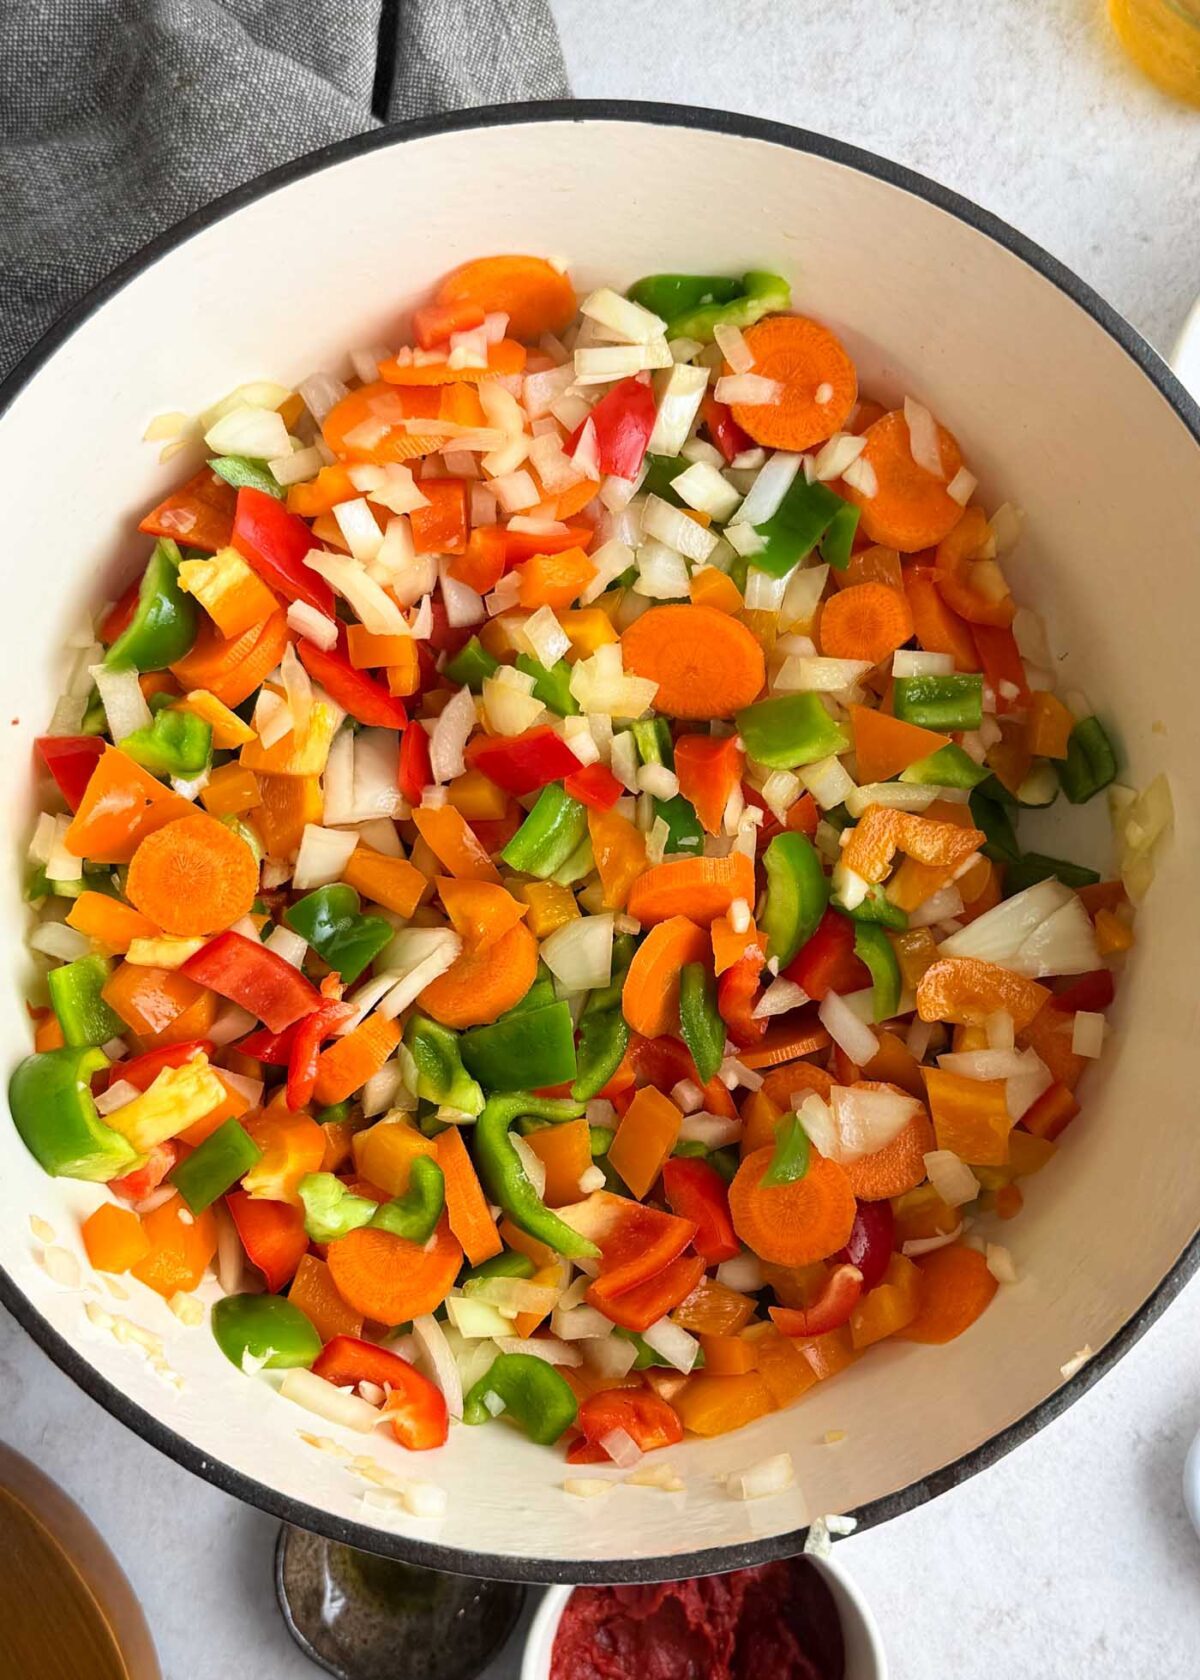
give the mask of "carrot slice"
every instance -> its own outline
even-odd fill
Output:
[[[904,586],[913,620],[915,636],[922,650],[951,654],[957,671],[972,672],[977,669],[978,657],[968,624],[946,603],[934,582],[933,574],[923,568],[912,568],[905,571]]]
[[[842,589],[826,601],[820,618],[819,633],[822,654],[828,657],[879,663],[910,639],[913,632],[911,613],[905,595],[883,583],[865,582]]]
[[[784,388],[777,402],[763,404],[734,403],[731,409],[735,422],[759,444],[777,449],[802,450],[826,439],[842,428],[857,401],[857,377],[855,366],[840,340],[822,324],[803,316],[772,316],[745,329],[744,338],[754,357],[754,374],[779,382]]]
[[[857,487],[845,483],[841,492],[861,510],[861,527],[871,541],[907,553],[937,545],[963,516],[964,507],[948,495],[946,485],[955,477],[963,462],[957,439],[943,427],[937,427],[944,478],[940,480],[912,458],[908,426],[903,411],[896,410],[877,421],[865,431],[866,446],[860,458],[875,473],[875,490],[870,497]]]
[[[254,853],[230,828],[206,813],[196,812],[169,823],[141,841],[129,866],[127,893],[135,907],[165,932],[178,935],[210,934],[226,929],[250,911],[258,891],[259,872]]]
[[[383,1066],[399,1043],[400,1030],[395,1021],[373,1014],[344,1036],[337,1039],[319,1054],[314,1099],[322,1108],[348,1099]]]
[[[784,1266],[802,1266],[827,1258],[846,1244],[856,1216],[856,1201],[845,1169],[811,1150],[809,1168],[803,1177],[788,1184],[764,1186],[762,1180],[772,1162],[773,1146],[768,1145],[745,1157],[729,1189],[730,1208],[737,1236],[760,1258]]]
[[[422,1245],[365,1225],[328,1244],[328,1264],[333,1284],[343,1300],[364,1317],[390,1326],[433,1312],[444,1301],[462,1264],[463,1252],[444,1215],[429,1243]]]
[[[708,926],[718,917],[726,914],[736,899],[750,903],[754,897],[754,865],[750,858],[739,852],[720,858],[695,857],[660,863],[647,870],[635,880],[629,894],[628,913],[645,925],[664,922],[670,918],[686,917],[693,922]]]
[[[654,1038],[678,1030],[679,977],[681,969],[688,963],[706,960],[710,942],[705,930],[683,916],[677,915],[654,926],[634,955],[625,979],[622,996],[622,1010],[630,1029],[646,1038]]]
[[[793,1107],[793,1097],[799,1092],[814,1092],[825,1100],[829,1097],[833,1082],[827,1071],[808,1061],[796,1060],[774,1068],[765,1074],[761,1093],[785,1112]]]
[[[863,785],[887,781],[911,765],[951,744],[950,737],[897,719],[875,708],[851,704],[850,714],[859,781]]]
[[[489,1023],[521,1000],[535,979],[538,959],[537,941],[520,920],[484,950],[468,946],[449,968],[422,991],[419,1001],[422,1009],[446,1026],[460,1028]]]
[[[472,260],[451,271],[439,284],[433,301],[444,308],[474,303],[486,313],[505,313],[508,317],[508,329],[516,339],[535,340],[546,334],[559,334],[573,318],[577,309],[574,289],[568,277],[542,257],[517,254],[506,254]]]
[[[740,1049],[739,1058],[745,1066],[757,1069],[775,1066],[825,1049],[830,1042],[828,1032],[816,1021],[814,1012],[799,1012],[770,1028],[759,1043]]]
[[[881,1200],[902,1194],[922,1183],[926,1179],[925,1155],[936,1147],[934,1128],[923,1105],[886,1146],[845,1165],[844,1169],[854,1195],[861,1200]],[[898,1091],[899,1087],[884,1082],[863,1080],[856,1083],[857,1089]]]
[[[417,388],[437,387],[461,383],[473,383],[488,377],[520,374],[525,367],[526,353],[524,347],[513,339],[504,339],[488,346],[487,366],[471,368],[451,367],[448,360],[418,363],[389,358],[381,363],[379,371],[385,381],[400,387]]]
[[[926,970],[916,988],[917,1009],[921,1020],[983,1025],[991,1014],[1004,1011],[1012,1016],[1015,1031],[1021,1032],[1028,1028],[1050,996],[1048,988],[996,964],[973,958],[941,958]]]
[[[765,667],[762,646],[751,630],[738,620],[713,608],[693,605],[668,605],[649,609],[621,635],[625,669],[660,684],[654,703],[656,711],[678,718],[705,719],[730,716],[754,700],[764,685]]]
[[[436,389],[400,389],[380,379],[350,392],[328,412],[321,426],[325,441],[335,454],[347,460],[380,464],[405,461],[442,448],[443,438],[421,434],[406,423],[423,419],[431,420],[439,417],[439,395]]]
[[[991,537],[989,523],[981,508],[973,506],[966,509],[962,518],[937,546],[934,577],[935,586],[952,611],[971,624],[1004,628],[1011,623],[1015,615],[1016,605],[1002,572],[995,561],[982,554]]]
[[[970,1326],[982,1313],[995,1295],[998,1285],[988,1268],[985,1255],[960,1244],[952,1244],[919,1257],[916,1264],[921,1274],[920,1305],[916,1318],[896,1333],[896,1339],[941,1344],[953,1340]]]
[[[501,1252],[503,1245],[461,1132],[456,1126],[449,1126],[434,1140],[435,1156],[444,1176],[447,1214],[453,1234],[461,1244],[469,1262],[474,1266]]]

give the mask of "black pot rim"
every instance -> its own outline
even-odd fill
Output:
[[[908,168],[842,141],[780,123],[714,109],[638,101],[570,100],[490,106],[385,127],[327,145],[234,189],[162,233],[111,273],[49,329],[0,386],[1,415],[57,349],[108,299],[189,238],[276,189],[347,159],[407,141],[457,131],[552,122],[618,122],[688,128],[768,142],[845,165],[941,208],[1018,257],[1067,295],[1119,345],[1166,400],[1200,445],[1200,408],[1149,344],[1116,310],[1056,258],[991,212]],[[50,1325],[9,1275],[0,1267],[0,1300],[60,1368],[113,1416],[177,1463],[234,1496],[287,1522],[349,1545],[451,1573],[535,1583],[648,1582],[723,1572],[793,1555],[802,1548],[806,1529],[732,1545],[633,1560],[550,1559],[471,1551],[389,1533],[344,1519],[287,1496],[214,1459],[127,1397]],[[991,1439],[941,1469],[855,1510],[860,1529],[907,1512],[993,1464],[1067,1410],[1133,1346],[1200,1267],[1199,1234],[1187,1244],[1154,1291],[1077,1375]]]

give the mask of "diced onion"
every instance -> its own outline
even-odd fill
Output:
[[[281,415],[273,409],[240,405],[222,416],[205,433],[205,444],[218,455],[239,455],[263,461],[290,454],[290,443],[286,425]]]
[[[938,1066],[944,1070],[972,1080],[983,1081],[1008,1078],[1026,1071],[1021,1054],[1012,1048],[942,1054],[938,1058]]]
[[[716,401],[731,405],[740,404],[756,406],[777,404],[783,396],[784,388],[783,383],[752,373],[741,373],[718,378],[714,390]]]
[[[297,390],[310,414],[319,423],[323,422],[326,416],[335,405],[348,394],[348,387],[340,380],[325,372],[317,371],[298,384]]]
[[[221,1046],[231,1043],[253,1029],[256,1024],[256,1018],[239,1005],[228,1003],[221,1008],[207,1034],[208,1038],[216,1045]]]
[[[940,889],[909,913],[908,927],[913,928],[932,926],[958,916],[964,908],[960,890],[952,883]]]
[[[1068,1381],[1075,1376],[1093,1356],[1093,1351],[1089,1344],[1085,1344],[1067,1361],[1060,1368],[1063,1378]]]
[[[611,1336],[614,1324],[596,1309],[588,1305],[580,1305],[564,1310],[558,1307],[551,1316],[551,1331],[565,1342]]]
[[[842,476],[862,454],[866,446],[865,436],[842,432],[834,434],[822,447],[815,457],[813,472],[814,481],[830,482]]]
[[[1107,1022],[1105,1016],[1101,1013],[1088,1011],[1077,1011],[1074,1016],[1072,1039],[1072,1049],[1074,1054],[1088,1058],[1098,1058],[1102,1051]]]
[[[498,671],[483,680],[482,699],[488,725],[498,735],[514,737],[522,734],[540,720],[545,709],[543,703],[531,692],[536,679],[503,665]]]
[[[431,773],[436,782],[445,782],[465,773],[464,747],[477,722],[474,698],[469,688],[464,686],[456,692],[438,716],[429,742]]]
[[[581,1350],[554,1337],[521,1338],[513,1337],[496,1337],[497,1345],[503,1353],[524,1354],[555,1366],[580,1367],[585,1362]]]
[[[709,1150],[725,1147],[740,1140],[744,1129],[743,1122],[736,1116],[717,1115],[700,1109],[683,1114],[678,1135],[683,1140],[699,1143]]]
[[[673,506],[655,495],[649,495],[642,512],[643,529],[647,537],[654,537],[690,560],[701,561],[708,559],[717,541],[715,534],[703,527],[682,510]]]
[[[272,932],[265,942],[265,947],[294,967],[300,968],[309,949],[307,942],[302,936],[285,926],[279,924]]]
[[[399,606],[367,571],[361,561],[350,556],[338,555],[328,551],[311,549],[305,558],[305,563],[346,599],[365,628],[374,634],[411,634],[410,628]]]
[[[629,1374],[638,1356],[638,1349],[632,1341],[610,1335],[581,1341],[579,1349],[583,1363],[590,1369],[605,1377],[619,1378]]]
[[[843,481],[869,499],[876,495],[878,488],[878,482],[874,467],[865,457],[860,456],[847,467],[842,475]]]
[[[918,1112],[920,1104],[911,1096],[888,1089],[878,1090],[833,1086],[828,1104],[837,1131],[838,1147],[835,1158],[842,1162],[850,1162],[886,1147]]]
[[[356,847],[358,839],[357,834],[326,828],[310,823],[305,826],[293,873],[293,885],[296,890],[305,891],[339,881],[344,869]]]
[[[760,997],[753,1011],[753,1018],[758,1019],[774,1017],[799,1007],[809,1000],[807,992],[795,982],[781,976],[771,982]]]
[[[112,671],[101,663],[89,668],[105,712],[111,738],[119,746],[122,741],[141,728],[149,728],[152,722],[151,712],[140,687],[137,670]]]
[[[328,651],[336,645],[338,630],[336,621],[304,602],[294,601],[289,604],[287,612],[287,623],[296,633],[322,650]]]
[[[700,1345],[697,1339],[667,1317],[662,1317],[643,1333],[643,1338],[650,1347],[673,1367],[685,1374],[689,1374],[694,1366],[700,1350]]]
[[[810,625],[825,588],[830,567],[823,564],[815,567],[798,567],[792,574],[786,588],[780,610],[781,626],[788,629],[796,625]]]
[[[822,692],[836,694],[849,688],[872,668],[871,662],[837,658],[788,656],[774,679],[773,687],[779,692]]]
[[[608,287],[602,287],[589,295],[580,306],[580,314],[604,326],[617,338],[631,344],[644,344],[662,338],[666,329],[666,323],[652,312]]]
[[[893,654],[892,673],[893,677],[936,676],[953,674],[954,660],[951,654],[904,649],[900,649]]]
[[[401,931],[386,950],[386,967],[400,970],[401,977],[377,1005],[381,1018],[394,1019],[415,999],[424,988],[448,969],[461,953],[463,940],[453,930],[444,928],[409,928]]]
[[[965,507],[970,500],[977,486],[977,478],[964,467],[960,467],[946,486],[947,493],[951,499]]]
[[[605,383],[634,375],[644,370],[673,367],[673,359],[664,339],[660,337],[648,342],[629,345],[606,345],[577,348],[574,354],[575,384],[584,386]]]
[[[108,1116],[134,1100],[141,1094],[138,1087],[125,1080],[117,1079],[94,1099],[97,1112],[103,1116]]]
[[[1034,1050],[1028,1049],[1021,1054],[1021,1067],[1005,1079],[1005,1101],[1008,1112],[1014,1122],[1021,1119],[1028,1110],[1053,1083],[1053,1078],[1048,1068]]]
[[[925,1154],[923,1159],[928,1177],[936,1192],[947,1205],[954,1207],[963,1205],[974,1200],[980,1192],[980,1186],[970,1168],[954,1152],[947,1150],[935,1150]]]
[[[906,396],[904,403],[904,415],[909,434],[910,452],[915,463],[938,479],[945,478],[937,425],[929,410],[911,397]]]
[[[799,768],[797,774],[816,802],[823,809],[832,809],[845,802],[854,791],[855,783],[836,756],[831,756]]]
[[[739,514],[739,522],[752,526],[762,525],[777,512],[800,467],[802,458],[798,452],[775,451],[768,458],[743,501]]]
[[[836,992],[829,991],[821,1002],[818,1013],[822,1025],[851,1061],[861,1066],[871,1061],[878,1052],[879,1042],[875,1032],[859,1019]]]
[[[618,1426],[609,1431],[599,1439],[598,1444],[608,1455],[611,1460],[621,1469],[631,1469],[640,1462],[643,1454],[631,1435],[624,1429]]]
[[[1121,877],[1130,898],[1136,903],[1143,898],[1154,877],[1156,851],[1172,828],[1174,819],[1173,803],[1170,788],[1165,776],[1159,774],[1142,792],[1131,799],[1110,799],[1109,805]],[[1117,794],[1116,787],[1109,792]]]
[[[687,505],[697,511],[708,514],[720,523],[726,523],[742,499],[738,491],[726,480],[715,466],[702,461],[695,461],[672,481],[672,488]]]
[[[1020,892],[979,916],[966,927],[942,943],[940,956],[971,957],[1007,965],[1029,936],[1069,901],[1078,902],[1072,892],[1056,879],[1050,878]]]
[[[962,1235],[964,1227],[961,1221],[949,1232],[936,1234],[929,1237],[909,1239],[902,1244],[901,1252],[907,1257],[916,1257],[953,1244]]]
[[[997,1282],[1006,1285],[1016,1284],[1019,1280],[1017,1270],[1010,1251],[1003,1245],[988,1243],[986,1247],[986,1261],[988,1270]]]
[[[606,913],[573,918],[552,932],[540,945],[540,955],[557,979],[574,992],[607,986],[611,978],[613,943],[613,914]]]
[[[751,565],[748,571],[743,595],[747,610],[776,613],[780,611],[787,588],[787,578],[774,576],[766,571]]]
[[[763,1460],[741,1471],[729,1473],[725,1479],[726,1493],[734,1500],[748,1500],[772,1496],[793,1486],[795,1479],[793,1462],[790,1453],[784,1452]]]
[[[369,1433],[380,1420],[380,1411],[357,1396],[338,1387],[306,1369],[294,1368],[287,1372],[279,1390],[281,1397],[291,1400],[331,1423],[338,1424],[360,1433]]]
[[[745,1249],[741,1254],[719,1265],[716,1273],[717,1281],[727,1288],[743,1293],[754,1293],[764,1287],[762,1265],[757,1255]]]

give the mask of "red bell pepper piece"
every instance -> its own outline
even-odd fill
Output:
[[[322,1042],[357,1013],[355,1006],[330,999],[296,1024],[287,1066],[286,1094],[287,1106],[293,1112],[301,1112],[312,1098],[318,1073],[318,1059]]]
[[[786,825],[788,831],[801,833],[810,839],[814,838],[820,821],[820,812],[811,793],[805,792],[788,811]]]
[[[722,833],[723,816],[730,797],[742,779],[743,754],[735,736],[718,738],[701,735],[682,735],[675,745],[675,767],[681,794],[692,803],[700,821],[708,833],[715,835]]]
[[[681,1080],[688,1080],[700,1086],[704,1096],[703,1107],[705,1112],[730,1118],[736,1118],[737,1108],[728,1089],[716,1075],[706,1084],[701,1081],[690,1053],[681,1040],[668,1036],[649,1039],[634,1035],[629,1053],[639,1085],[652,1085],[667,1092]]]
[[[601,1290],[599,1278],[587,1291],[587,1301],[616,1324],[640,1334],[676,1307],[691,1293],[705,1273],[706,1263],[700,1255],[680,1255],[647,1280],[615,1297]]]
[[[108,1181],[108,1188],[116,1195],[136,1204],[159,1188],[176,1163],[179,1152],[178,1146],[171,1139],[152,1146],[141,1166],[122,1176]]]
[[[280,1032],[318,1007],[323,1001],[319,992],[299,971],[274,952],[236,932],[226,931],[211,940],[182,966],[182,974],[254,1013],[272,1032]]]
[[[741,1247],[733,1227],[726,1184],[716,1169],[703,1159],[673,1156],[665,1162],[662,1171],[662,1181],[668,1203],[675,1214],[693,1222],[697,1229],[692,1245],[709,1266],[736,1257]]]
[[[748,1047],[763,1038],[768,1023],[766,1018],[755,1018],[753,1012],[759,991],[759,979],[764,961],[761,950],[746,954],[722,973],[717,979],[717,1008],[729,1031],[729,1035],[738,1046]]]
[[[616,1429],[623,1429],[643,1452],[677,1444],[683,1437],[682,1423],[678,1415],[668,1403],[650,1390],[605,1390],[591,1396],[581,1404],[577,1420],[582,1435],[567,1452],[567,1462],[574,1463],[612,1462],[600,1443]]]
[[[466,759],[468,764],[513,796],[526,795],[582,769],[579,760],[559,735],[549,726],[538,726],[512,737],[479,735],[467,746]]]
[[[1115,981],[1111,970],[1101,969],[1080,975],[1049,999],[1049,1007],[1066,1012],[1086,1011],[1097,1012],[1107,1009],[1115,999]]]
[[[336,704],[359,722],[367,726],[402,730],[407,720],[407,713],[403,700],[390,694],[385,684],[354,667],[348,656],[345,626],[339,626],[336,648],[326,651],[304,638],[297,643],[297,651],[302,664],[312,679],[323,687]]]
[[[653,1207],[630,1201],[621,1207],[612,1227],[600,1241],[601,1253],[600,1273],[588,1292],[597,1294],[596,1305],[617,1298],[652,1279],[679,1256],[693,1239],[696,1228],[692,1222]]]
[[[784,971],[786,977],[800,985],[811,999],[821,1001],[830,990],[842,994],[870,985],[870,975],[864,964],[854,955],[854,923],[848,918],[828,907],[813,934]]]
[[[414,551],[418,553],[463,554],[467,546],[467,486],[465,480],[457,478],[422,480],[420,488],[428,503],[425,507],[413,509],[409,516]]]
[[[340,1387],[367,1381],[392,1389],[384,1410],[390,1415],[393,1432],[398,1442],[410,1450],[425,1450],[445,1444],[448,1434],[448,1415],[444,1397],[437,1387],[400,1356],[358,1337],[338,1334],[327,1343],[311,1368],[315,1374]]]
[[[411,727],[405,729],[400,741],[398,769],[398,784],[401,792],[410,805],[419,806],[424,788],[433,783],[428,732],[417,722]]]
[[[505,569],[539,554],[556,554],[574,547],[588,548],[595,535],[594,528],[587,524],[568,525],[564,531],[543,533],[515,531],[506,526],[481,526],[474,529],[472,536],[483,533],[496,533],[502,542]]]
[[[656,411],[653,391],[647,379],[634,375],[619,382],[591,410],[589,415],[573,433],[565,446],[568,454],[574,453],[587,424],[593,424],[595,431],[601,472],[625,478],[634,478],[641,468],[655,423]]]
[[[468,826],[486,852],[493,857],[504,848],[520,828],[524,814],[514,802],[506,814],[498,819],[472,819],[468,821]]]
[[[142,578],[140,574],[113,604],[100,622],[97,632],[98,639],[106,646],[110,645],[122,635],[132,621],[139,600]]]
[[[1030,698],[1023,662],[1012,629],[1007,626],[972,624],[970,629],[986,679],[994,693],[997,715],[1026,706]],[[1017,694],[1007,696],[1000,690],[1003,683],[1017,688]]]
[[[111,1077],[130,1083],[140,1091],[146,1091],[163,1069],[181,1067],[198,1054],[211,1055],[213,1043],[205,1038],[158,1047],[114,1066]]]
[[[302,1208],[269,1199],[252,1197],[246,1191],[236,1190],[226,1194],[225,1201],[249,1260],[263,1275],[269,1292],[277,1292],[290,1282],[309,1245]]]
[[[809,1307],[801,1309],[774,1306],[769,1309],[771,1318],[782,1334],[793,1337],[811,1337],[828,1333],[846,1324],[863,1293],[864,1285],[863,1275],[857,1267],[849,1264],[837,1265],[828,1276],[819,1295]]]
[[[77,811],[96,765],[104,750],[105,743],[101,738],[93,736],[65,736],[61,737],[40,737],[34,742],[38,753],[72,811]]]
[[[437,652],[452,655],[458,652],[473,635],[473,626],[451,626],[445,604],[440,594],[429,602],[433,625],[428,640],[428,646]]]
[[[330,585],[305,563],[307,554],[318,545],[308,524],[268,493],[251,488],[239,489],[232,533],[232,545],[276,594],[288,601],[302,601],[331,619],[334,615],[334,596]],[[301,648],[312,645],[302,641]]]
[[[626,790],[606,766],[598,762],[581,767],[564,778],[564,790],[572,797],[597,810],[610,810]]]
[[[138,528],[141,532],[174,540],[188,548],[213,553],[230,544],[236,503],[236,492],[227,482],[206,466],[166,498],[144,517]]]
[[[264,1029],[258,1029],[236,1043],[235,1047],[238,1052],[269,1066],[287,1067],[301,1022],[297,1022],[277,1034]]]
[[[855,1221],[849,1238],[844,1248],[832,1257],[835,1263],[844,1262],[857,1268],[862,1274],[864,1290],[874,1288],[883,1278],[894,1250],[895,1218],[890,1200],[858,1201]]]
[[[753,441],[734,420],[731,407],[718,401],[709,390],[701,400],[700,418],[712,442],[727,462],[732,462],[737,455],[754,446]]]

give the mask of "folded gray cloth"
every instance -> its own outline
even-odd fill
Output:
[[[547,0],[38,0],[0,0],[0,374],[6,372],[63,310],[151,237],[223,192],[318,146],[393,121],[494,102],[566,96],[566,76]]]

